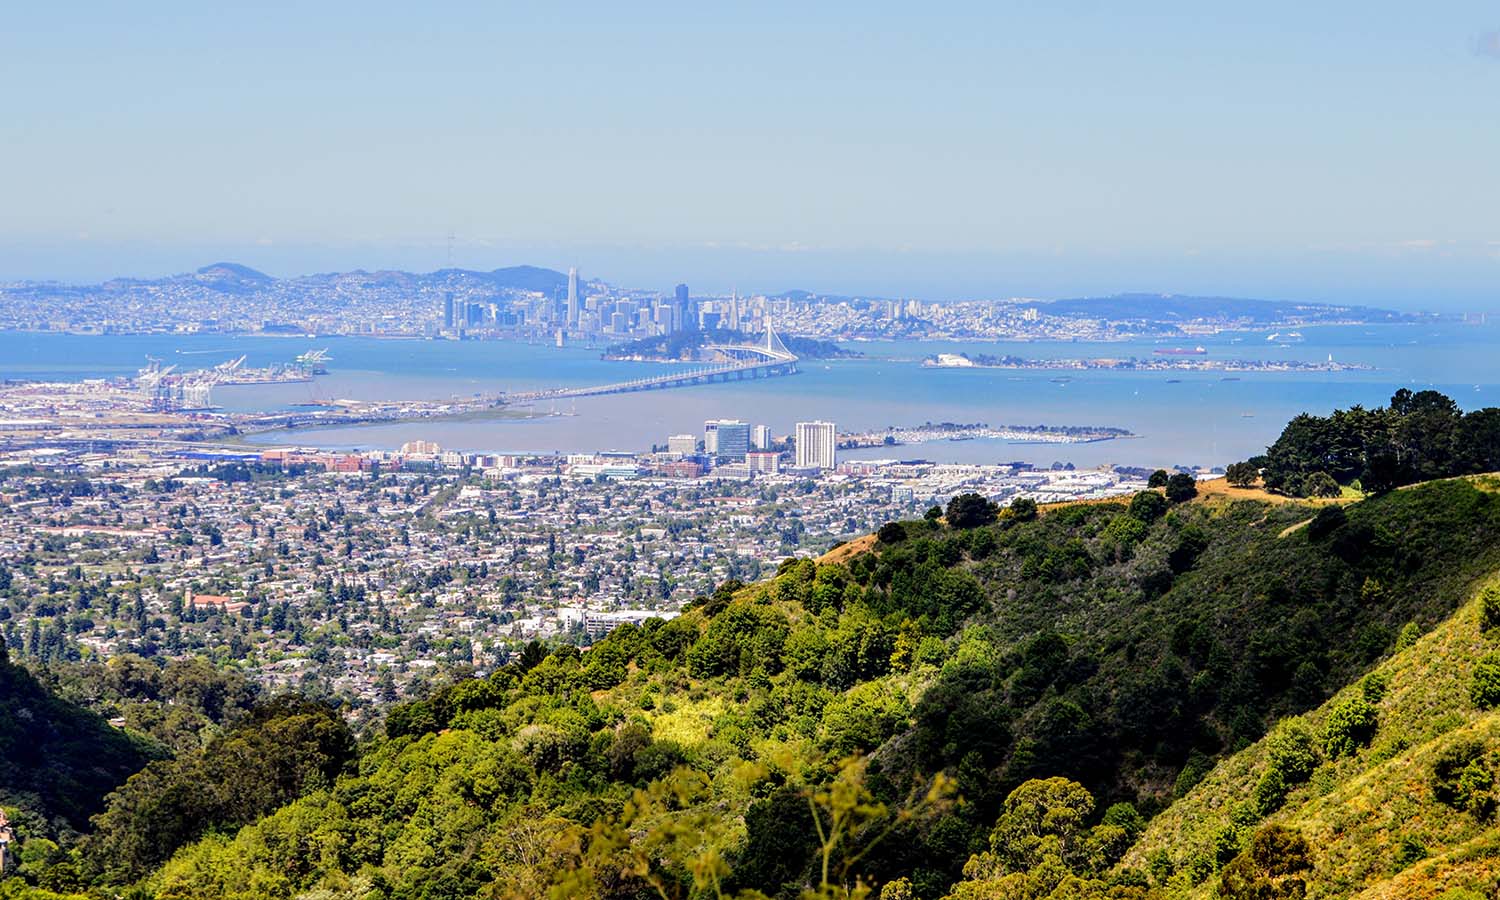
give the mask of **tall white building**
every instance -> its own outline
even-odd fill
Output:
[[[568,289],[566,313],[567,317],[567,324],[571,326],[577,326],[579,320],[580,310],[578,290],[578,273],[576,267],[570,267],[568,275]]]
[[[762,424],[752,425],[751,436],[751,443],[753,448],[763,450],[771,448],[773,440],[770,426]]]
[[[833,469],[836,464],[836,429],[834,423],[821,421],[795,423],[795,464],[797,468]]]

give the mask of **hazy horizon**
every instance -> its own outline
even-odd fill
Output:
[[[1152,282],[1146,265],[1138,262],[1127,268],[1142,272],[1136,281],[1118,281],[1106,275],[1059,278],[1051,281],[1042,276],[951,279],[903,276],[900,263],[910,261],[910,254],[890,258],[875,253],[860,273],[847,278],[820,272],[816,261],[794,260],[782,269],[787,276],[730,282],[716,274],[715,254],[706,252],[696,259],[686,254],[669,254],[688,263],[668,270],[668,261],[653,267],[638,254],[606,250],[575,263],[560,254],[510,257],[454,253],[451,268],[484,271],[527,265],[563,272],[577,264],[581,277],[604,281],[620,289],[670,292],[674,283],[687,282],[695,295],[775,295],[794,290],[833,295],[946,301],[1028,299],[1047,300],[1137,294],[1220,297],[1383,307],[1405,312],[1480,312],[1500,309],[1500,295],[1487,289],[1470,299],[1433,293],[1431,285],[1408,292],[1371,273],[1363,288],[1344,283],[1319,292],[1306,280],[1293,277],[1235,280],[1216,278],[1212,273]],[[126,271],[101,270],[81,277],[0,276],[0,281],[52,281],[64,284],[92,284],[116,278],[154,279],[189,273],[217,263],[241,264],[278,278],[289,279],[326,273],[391,270],[424,274],[450,267],[443,246],[435,250],[444,257],[435,264],[423,261],[433,250],[423,247],[388,256],[407,262],[378,262],[373,254],[349,254],[349,264],[315,265],[319,256],[298,254],[232,253],[229,248],[208,248],[196,259],[178,248],[164,254],[135,254],[137,260],[160,260],[154,268],[143,264]],[[584,265],[593,259],[619,264],[609,270]],[[938,269],[942,260],[926,254],[925,259]],[[212,249],[226,250],[214,257]]]
[[[451,264],[484,269],[520,262],[583,271],[642,288],[685,281],[707,292],[805,290],[939,299],[1156,292],[1278,298],[1443,310],[1498,310],[1500,121],[1488,114],[1500,89],[1500,18],[1490,5],[1467,1],[1442,8],[1273,3],[1201,17],[1199,7],[1014,9],[964,3],[920,14],[877,4],[720,9],[674,3],[645,10],[590,3],[518,11],[457,2],[417,12],[341,5],[224,10],[166,3],[147,9],[23,7],[0,36],[0,81],[13,86],[0,127],[0,279],[94,280],[175,273],[227,258],[280,276],[358,268],[436,269]]]

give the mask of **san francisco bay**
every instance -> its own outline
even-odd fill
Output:
[[[705,419],[740,418],[787,433],[796,421],[825,418],[846,432],[937,422],[1113,426],[1131,430],[1135,438],[1088,444],[1023,444],[981,439],[851,451],[845,457],[898,457],[960,462],[1024,461],[1039,464],[1220,465],[1260,452],[1292,415],[1355,404],[1380,405],[1399,387],[1441,389],[1467,408],[1494,404],[1500,396],[1500,360],[1493,352],[1497,329],[1486,325],[1432,324],[1305,328],[1299,337],[1254,332],[1154,341],[1075,343],[856,342],[845,345],[866,354],[861,359],[803,360],[797,376],[535,404],[522,410],[534,416],[428,421],[256,434],[256,445],[334,448],[393,448],[417,438],[467,450],[584,452],[605,449],[642,450],[673,434],[699,432]],[[337,399],[440,399],[554,387],[600,384],[674,371],[676,364],[603,361],[597,348],[564,348],[498,341],[387,340],[355,337],[281,338],[212,335],[100,335],[0,333],[0,379],[75,380],[132,374],[152,356],[185,369],[205,367],[244,355],[247,365],[269,365],[316,347],[330,350],[330,373],[305,383],[218,387],[213,402],[229,410],[266,410]],[[1210,359],[1326,361],[1370,365],[1371,371],[1222,372],[924,368],[919,361],[936,353],[1010,355],[1032,359],[1151,357],[1157,348],[1201,345]]]

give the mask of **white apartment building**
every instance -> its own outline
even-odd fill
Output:
[[[795,423],[795,439],[796,445],[795,462],[796,468],[833,469],[836,464],[836,429],[834,423],[821,421]]]

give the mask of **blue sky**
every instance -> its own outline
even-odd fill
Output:
[[[453,232],[453,263],[481,269],[527,261],[644,287],[687,280],[708,290],[805,288],[898,296],[1056,296],[1135,290],[1351,300],[1418,308],[1500,310],[1500,7],[1490,3],[1256,3],[1233,9],[1183,3],[334,4],[262,4],[236,11],[199,3],[100,4],[56,2],[9,9],[0,36],[0,278],[88,279],[179,271],[226,257],[281,275],[357,267],[439,268]]]

